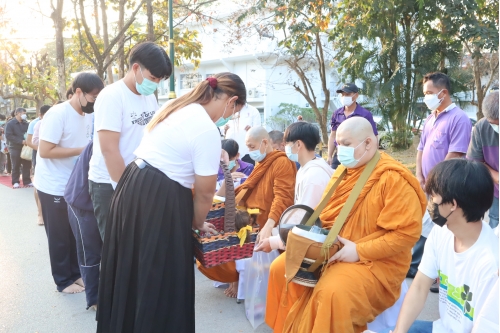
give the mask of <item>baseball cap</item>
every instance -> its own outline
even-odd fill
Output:
[[[358,93],[358,87],[353,83],[345,83],[341,88],[336,91],[336,93],[343,93],[341,92],[350,93]]]

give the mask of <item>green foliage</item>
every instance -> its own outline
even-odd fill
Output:
[[[310,108],[303,108],[298,106],[298,105],[286,103],[282,103],[278,106],[280,110],[273,116],[267,118],[267,124],[274,129],[283,131],[291,124],[297,121],[298,116],[302,116],[304,121],[314,123],[316,119],[314,111]]]

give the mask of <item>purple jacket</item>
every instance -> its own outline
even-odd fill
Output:
[[[65,201],[71,206],[81,210],[94,212],[93,206],[89,192],[89,179],[88,181],[89,164],[93,151],[93,141],[91,141],[80,155],[73,169],[65,189],[64,196]]]
[[[245,162],[240,159],[238,159],[239,168],[235,171],[238,172],[240,172],[248,176],[250,175],[254,168],[254,167],[252,164],[248,163]],[[223,180],[224,179],[224,175],[222,170],[219,166],[217,181]]]

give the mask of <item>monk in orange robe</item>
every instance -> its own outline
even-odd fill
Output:
[[[237,197],[241,192],[245,193],[241,202],[236,204],[249,208],[260,209],[256,221],[260,228],[257,240],[259,242],[271,236],[272,229],[276,226],[283,211],[294,203],[294,195],[296,172],[296,166],[283,152],[273,149],[268,132],[262,127],[256,127],[249,130],[246,137],[246,144],[250,151],[250,156],[258,163],[246,181],[234,190]],[[205,268],[197,261],[198,270],[210,279],[221,282],[231,284],[225,293],[230,297],[236,297],[237,293],[239,274],[236,269],[235,261],[209,268]],[[220,196],[225,196],[225,185],[216,194]]]
[[[417,180],[409,170],[386,154],[381,152],[381,157],[354,205],[339,235],[339,240],[345,246],[332,257],[315,287],[305,287],[291,282],[286,286],[285,269],[286,251],[271,264],[266,310],[266,323],[277,333],[359,333],[365,330],[368,323],[398,300],[402,283],[410,264],[412,247],[419,238],[421,230],[421,220],[426,207],[426,198]],[[324,228],[330,229],[335,222],[350,193],[367,164],[377,153],[378,143],[369,121],[360,117],[354,117],[343,122],[336,132],[341,163],[347,167],[347,174],[333,194],[320,216]],[[326,189],[325,194],[339,176],[340,170],[335,173]]]

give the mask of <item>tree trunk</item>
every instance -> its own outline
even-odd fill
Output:
[[[155,38],[154,33],[153,12],[152,0],[147,0],[146,4],[147,6],[147,40],[150,41],[154,42]]]
[[[475,83],[477,94],[477,107],[478,107],[476,115],[478,121],[485,116],[483,114],[482,111],[482,105],[484,97],[484,89],[483,91],[481,80],[480,61],[479,57],[475,56],[473,60],[473,68]]]
[[[99,15],[99,9],[98,0],[94,0],[94,14],[96,30],[96,34],[99,38],[100,36],[100,32]]]
[[[119,53],[118,60],[118,78],[121,79],[125,76],[125,60],[124,47],[125,35],[123,34],[120,38],[118,42],[118,48],[117,52]],[[119,9],[118,32],[119,30],[120,32],[124,25],[124,16],[125,6],[126,0],[120,0],[119,5]]]
[[[105,0],[101,0],[102,23],[103,27],[103,35],[104,49],[108,48],[109,44],[108,26],[106,8]],[[107,80],[108,84],[110,84],[114,82],[113,77],[112,64],[109,64],[110,57],[109,53],[107,56],[106,54],[105,62],[110,65],[108,65],[107,70]]]
[[[66,93],[66,77],[65,66],[64,45],[63,32],[65,24],[64,20],[62,17],[63,4],[63,0],[57,0],[57,7],[52,7],[53,13],[52,11],[51,17],[54,23],[55,30],[56,44],[56,59],[58,74],[58,96],[59,100],[64,100]]]

